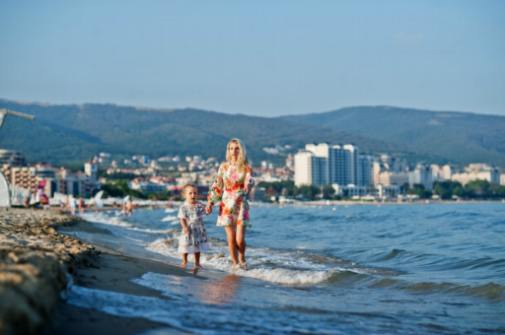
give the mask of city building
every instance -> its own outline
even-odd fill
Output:
[[[470,164],[465,167],[464,172],[456,173],[452,174],[451,179],[460,183],[463,185],[465,185],[471,181],[478,180],[485,180],[491,183],[498,184],[501,182],[500,177],[501,172],[499,168],[490,166],[486,164]]]
[[[299,151],[294,157],[295,183],[296,186],[307,185],[312,185],[317,186],[337,184],[343,186],[347,185],[368,186],[372,184],[372,167],[373,159],[368,156],[360,156],[358,147],[350,144],[342,145],[330,145],[326,143],[318,144],[307,144],[304,150]]]
[[[4,149],[0,149],[0,166],[4,165],[5,164],[12,166],[25,166],[27,165],[25,157],[20,153],[16,151],[8,150]]]
[[[426,190],[431,190],[433,186],[433,181],[432,170],[430,165],[422,164],[417,164],[415,170],[410,173],[409,180],[409,186],[412,187],[416,184],[423,185]]]

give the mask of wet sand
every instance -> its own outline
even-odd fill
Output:
[[[0,334],[10,335],[19,334],[137,334],[154,329],[163,329],[163,333],[180,333],[171,330],[165,325],[138,318],[123,318],[88,309],[83,309],[67,304],[64,299],[64,293],[70,280],[81,286],[146,296],[159,296],[158,292],[133,284],[130,280],[150,271],[185,276],[189,274],[176,267],[161,263],[122,256],[109,250],[104,250],[58,232],[58,228],[74,225],[85,227],[88,225],[78,218],[52,210],[1,208],[0,213]]]
[[[159,292],[131,283],[131,279],[140,277],[147,272],[185,276],[191,275],[176,267],[166,264],[149,260],[132,258],[117,254],[110,250],[100,249],[101,253],[92,266],[82,266],[78,268],[73,278],[75,284],[84,287],[144,296],[161,297]],[[139,318],[125,318],[115,316],[90,309],[85,309],[68,304],[61,300],[53,317],[42,335],[57,334],[84,334],[126,334],[140,334],[144,332],[158,329],[167,334],[182,334],[176,330],[170,330],[167,325]]]

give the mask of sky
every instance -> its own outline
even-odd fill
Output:
[[[45,1],[1,0],[0,8],[0,99],[54,103],[111,103],[158,108],[175,108],[190,107],[229,113],[269,116],[322,112],[355,105],[385,105],[437,110],[505,115],[505,1],[497,0],[476,1],[456,0],[358,0],[350,1],[242,0],[176,1],[167,0]]]

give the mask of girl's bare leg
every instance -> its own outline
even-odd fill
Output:
[[[181,266],[182,268],[186,268],[187,264],[187,263],[188,254],[187,253],[183,253],[182,256],[182,261]]]
[[[237,265],[238,263],[237,251],[236,238],[236,230],[234,226],[226,226],[225,228],[225,232],[226,232],[229,250],[233,265]]]
[[[239,256],[239,261],[242,265],[246,262],[245,257],[246,246],[245,237],[245,226],[242,224],[238,225],[237,224],[236,233],[236,242],[238,250]]]

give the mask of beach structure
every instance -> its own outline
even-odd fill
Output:
[[[11,207],[10,193],[8,184],[3,174],[0,172],[0,207]],[[0,109],[0,129],[2,126],[7,116],[10,115],[19,117],[24,118],[29,120],[33,120],[35,116],[27,114],[6,109]]]

